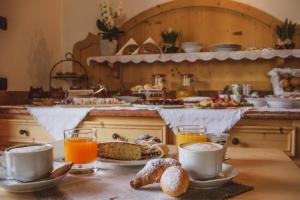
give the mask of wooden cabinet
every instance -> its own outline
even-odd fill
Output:
[[[27,143],[45,143],[50,142],[52,141],[50,137],[48,135],[45,129],[38,124],[35,120],[25,117],[24,119],[10,118],[4,118],[0,119],[0,148],[2,149],[13,145]]]
[[[290,156],[295,156],[296,148],[295,150],[296,134],[297,127],[293,126],[291,122],[287,121],[283,124],[281,120],[276,123],[274,120],[242,120],[230,131],[229,146],[249,147],[272,148],[276,148],[284,151]]]
[[[296,143],[299,144],[299,137],[295,137],[300,126],[300,121],[296,120],[272,120],[266,119],[262,120],[256,119],[243,119],[236,124],[230,132],[229,146],[270,148],[276,148],[284,151],[290,156],[299,156],[299,146],[296,150]],[[160,138],[164,143],[175,144],[175,136],[168,128],[163,119],[159,117],[120,117],[116,116],[108,117],[89,116],[78,126],[84,128],[97,128],[98,141],[114,141],[123,140],[131,142],[141,135],[148,134]],[[44,128],[37,123],[30,115],[12,115],[10,116],[0,115],[0,150],[13,145],[21,143],[45,143],[53,141]]]
[[[166,144],[167,130],[166,125],[162,119],[158,118],[152,118],[142,117],[144,118],[136,117],[95,117],[93,118],[89,118],[80,124],[80,127],[93,127],[97,128],[97,135],[98,141],[115,141],[120,140],[131,141],[135,140],[139,136],[145,134],[155,136],[161,139]]]
[[[167,137],[166,126],[163,120],[159,118],[147,117],[140,118],[136,117],[89,117],[81,123],[78,127],[87,128],[97,128],[98,141],[115,141],[120,140],[133,141],[139,136],[143,134],[147,134],[158,137],[165,143],[167,142],[166,137]],[[4,116],[2,119],[0,115],[0,150],[12,145],[26,143],[45,143],[52,142],[51,138],[43,127],[38,124],[37,121],[28,115],[22,116],[15,115],[10,117]]]

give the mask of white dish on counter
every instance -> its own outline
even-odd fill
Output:
[[[292,108],[293,106],[293,104],[295,100],[293,100],[285,98],[266,98],[267,103],[270,108]]]
[[[169,109],[184,108],[184,105],[150,105],[136,104],[131,105],[135,108],[140,109],[155,109],[153,110],[158,109],[162,109],[160,108]]]
[[[44,180],[31,182],[23,183],[18,181],[10,180],[1,180],[0,183],[0,187],[9,192],[18,193],[23,193],[39,191],[51,188],[58,185],[66,176],[67,174],[66,172],[65,174],[55,178],[51,179]],[[55,169],[63,165],[64,165],[64,163],[54,162],[54,169]],[[1,176],[5,176],[5,169],[2,167],[0,167],[0,172]],[[5,161],[2,159],[0,160],[1,164]]]
[[[123,101],[129,103],[133,103],[141,99],[141,97],[131,96],[116,96],[114,97],[120,101]]]
[[[208,180],[197,180],[190,178],[190,186],[191,188],[202,189],[209,189],[221,187],[221,186],[230,181],[239,174],[239,172],[234,166],[224,163],[222,165],[222,173],[220,173],[220,176],[216,177],[216,178]]]
[[[267,104],[267,102],[265,98],[245,98],[246,101],[250,103],[254,105],[253,106],[257,108],[266,106]]]

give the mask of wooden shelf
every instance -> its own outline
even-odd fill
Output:
[[[176,63],[185,61],[194,62],[201,60],[202,61],[209,61],[215,59],[220,61],[229,60],[227,59],[236,60],[241,60],[246,59],[250,60],[265,59],[271,59],[277,57],[282,58],[293,57],[300,58],[300,49],[286,50],[274,50],[264,49],[262,50],[241,51],[221,52],[208,52],[186,53],[159,54],[128,55],[114,56],[108,56],[88,57],[87,61],[89,65],[91,62],[104,63],[106,62],[111,63],[131,63],[129,62],[135,63],[148,62],[146,63],[160,62],[164,62],[171,61]]]

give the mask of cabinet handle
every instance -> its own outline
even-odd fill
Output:
[[[233,138],[232,141],[233,146],[234,145],[238,145],[240,142],[238,138]]]
[[[27,130],[21,129],[20,131],[19,129],[19,134],[22,135],[24,135],[28,137],[29,135],[29,131]]]
[[[121,138],[119,134],[115,133],[113,133],[112,138],[115,140]]]

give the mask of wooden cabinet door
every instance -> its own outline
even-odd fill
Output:
[[[21,119],[0,119],[0,139],[1,143],[47,143],[52,141],[51,139],[44,128],[38,124],[35,120]]]
[[[251,147],[270,148],[276,148],[284,151],[290,156],[295,156],[295,141],[296,127],[290,126],[275,126],[277,125],[272,126],[266,125],[268,126],[258,125],[236,125],[230,132],[229,146]]]
[[[104,118],[97,118],[89,119],[81,123],[79,127],[86,127],[84,128],[92,127],[97,128],[97,135],[98,141],[116,141],[120,140],[129,141],[129,142],[135,140],[138,136],[146,134],[158,137],[166,144],[166,125],[161,119],[157,118],[133,118],[128,117],[124,118],[120,117],[114,117],[112,118],[106,117]]]

